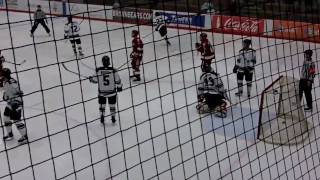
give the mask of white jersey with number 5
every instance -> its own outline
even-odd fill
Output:
[[[105,96],[112,96],[116,94],[117,88],[122,87],[121,80],[119,75],[117,71],[111,67],[99,67],[101,68],[97,68],[95,77],[97,81],[98,85],[99,94]]]

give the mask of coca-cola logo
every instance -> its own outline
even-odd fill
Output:
[[[240,19],[228,18],[228,19],[224,21],[223,29],[231,29],[237,31],[241,31],[257,33],[259,32],[259,22],[258,20],[248,19]]]

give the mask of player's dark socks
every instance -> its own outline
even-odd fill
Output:
[[[5,136],[3,138],[4,141],[9,141],[13,139],[13,133],[11,132],[9,133]]]
[[[114,122],[115,124],[116,120],[114,116],[113,115],[111,119],[113,124]]]
[[[104,123],[104,116],[102,115],[100,119],[100,121],[103,125]]]
[[[79,51],[79,55],[81,56],[85,56],[84,55],[82,51]]]
[[[136,78],[132,81],[141,81],[141,80],[140,76],[135,76]]]
[[[312,108],[308,107],[307,107],[303,109],[306,111],[309,112],[313,111],[312,110]]]

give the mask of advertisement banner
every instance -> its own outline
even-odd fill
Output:
[[[319,24],[315,24],[300,22],[291,21],[279,20],[273,20],[273,35],[275,38],[279,38],[296,40],[300,40],[313,41],[320,42],[320,26]]]
[[[127,8],[116,8],[118,9],[113,9],[112,13],[113,15],[113,20],[121,22],[123,21],[124,22],[132,23],[140,25],[150,25],[152,22],[152,11],[150,10],[145,9]]]
[[[264,33],[264,28],[265,24],[263,19],[259,19],[247,17],[231,16],[223,16],[216,15],[212,16],[212,30],[215,32],[219,32],[235,34],[244,35],[263,35]]]
[[[70,14],[75,16],[88,18],[89,17],[93,19],[99,19],[103,20],[108,19],[112,19],[112,7],[110,6],[108,6],[85,4],[67,3],[67,6],[66,15],[70,15]]]
[[[37,5],[41,5],[42,10],[44,10],[47,14],[51,14],[60,15],[63,13],[62,10],[62,2],[54,1],[47,1],[33,0],[29,0],[29,4],[28,1],[19,1],[19,10],[25,10],[29,11],[29,7],[30,9],[30,11],[33,12],[37,9]]]
[[[4,8],[7,4],[7,8],[10,9],[16,9],[18,6],[18,0],[7,0],[5,4],[5,0],[1,0],[0,1],[2,1],[3,6]]]
[[[202,28],[206,27],[205,15],[198,15],[195,13],[178,12],[168,11],[154,11],[154,13],[157,12],[166,19],[166,21],[168,24],[168,26],[177,27],[196,28]]]

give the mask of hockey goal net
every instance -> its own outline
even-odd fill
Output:
[[[303,142],[308,136],[308,123],[306,119],[300,102],[299,93],[299,81],[292,77],[285,76],[281,76],[273,82],[262,92],[259,112],[259,116],[258,137],[259,139],[268,143],[285,145],[296,144]]]

